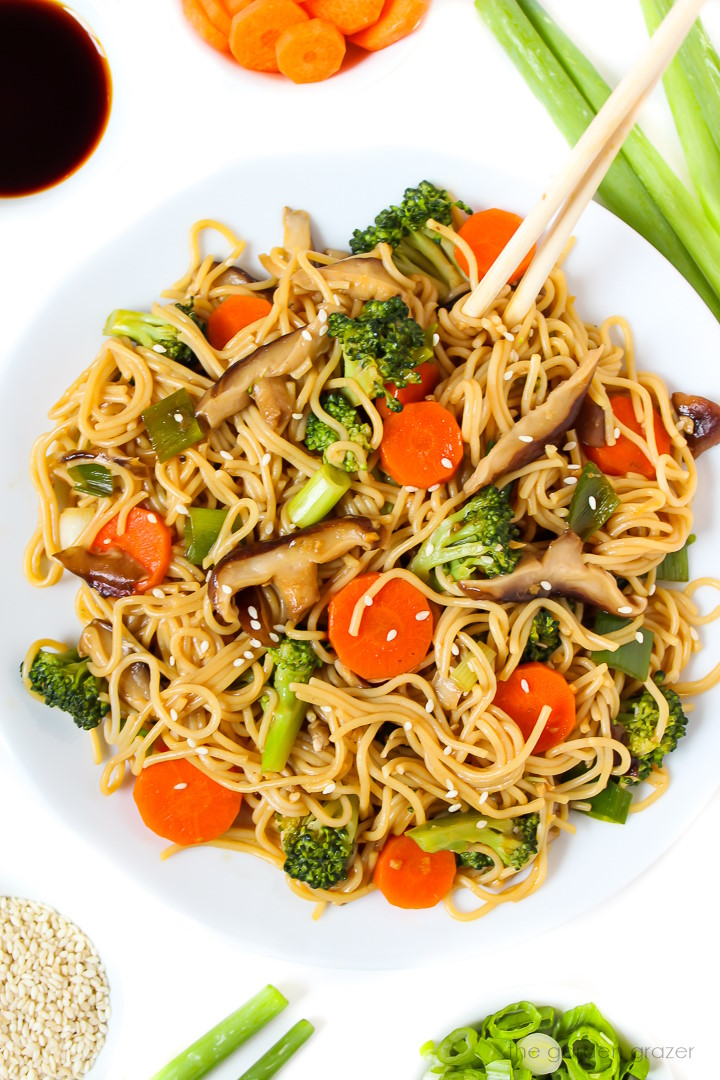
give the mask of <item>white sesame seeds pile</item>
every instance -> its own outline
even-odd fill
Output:
[[[105,1042],[110,1011],[108,985],[103,966],[93,945],[77,926],[46,905],[18,898],[0,897],[0,1076],[13,1080],[77,1080],[88,1072]]]

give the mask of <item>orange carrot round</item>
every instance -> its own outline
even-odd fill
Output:
[[[374,24],[351,36],[351,42],[369,51],[378,51],[391,45],[413,32],[421,23],[430,6],[430,0],[385,0],[380,16]]]
[[[319,18],[314,18],[306,22],[295,24],[283,32],[278,39],[276,49],[277,64],[280,72],[296,84],[302,84],[323,81],[333,75],[340,69],[346,52],[345,39],[340,31],[332,22]]]
[[[548,705],[552,711],[533,752],[538,755],[563,742],[574,729],[576,722],[576,707],[574,694],[569,684],[561,673],[540,662],[530,662],[518,665],[506,681],[498,683],[493,703],[505,712],[517,724],[526,742],[532,733],[543,706]]]
[[[434,622],[429,604],[422,592],[405,579],[391,578],[372,599],[372,605],[364,607],[358,635],[350,634],[351,622],[356,605],[368,588],[381,577],[378,573],[358,576],[331,599],[328,609],[328,633],[331,644],[341,662],[361,677],[370,680],[384,680],[406,673],[417,667],[427,654],[432,642]]]
[[[229,41],[231,53],[240,65],[247,69],[268,72],[278,72],[276,48],[279,37],[290,27],[301,22],[308,21],[309,17],[305,11],[291,0],[256,0],[233,16]]]
[[[126,552],[138,561],[148,572],[148,578],[137,583],[134,592],[142,593],[159,585],[163,580],[171,560],[172,538],[170,530],[160,516],[141,507],[133,507],[127,515],[126,526],[124,533],[118,533],[118,515],[110,520],[96,535],[91,545],[91,550],[96,553],[101,553],[111,548],[116,548]]]
[[[209,777],[184,759],[159,761],[143,769],[135,780],[133,796],[143,821],[148,828],[158,835],[177,844],[190,845],[209,842],[223,835],[232,825],[240,810],[242,799],[241,793],[227,789]]]
[[[408,383],[405,387],[399,388],[392,383],[386,383],[385,387],[392,397],[404,405],[424,400],[426,396],[432,393],[440,379],[440,370],[437,364],[432,361],[426,361],[417,366],[416,370],[420,377],[420,383]],[[384,398],[376,399],[375,404],[384,420],[391,414]]]
[[[305,0],[304,7],[313,18],[321,18],[333,23],[343,35],[348,35],[354,34],[376,23],[380,16],[383,8],[384,0]]]
[[[256,0],[223,0],[223,1],[228,12],[231,17],[238,13],[240,11],[250,6]]]
[[[218,51],[225,52],[229,50],[227,35],[222,33],[210,19],[198,0],[182,0],[182,7],[185,17],[196,32],[210,45]]]
[[[471,248],[476,258],[478,274],[480,279],[484,277],[521,223],[523,219],[514,213],[496,208],[475,212],[460,227],[458,234]],[[516,282],[524,274],[534,255],[534,246],[509,278],[510,283]],[[458,264],[465,273],[469,273],[468,261],[460,247],[455,247],[455,257]]]
[[[379,854],[373,876],[374,883],[391,905],[407,909],[433,908],[450,890],[455,877],[456,867],[454,854],[450,851],[424,852],[411,837],[400,835],[389,837]]]
[[[198,0],[199,4],[209,19],[226,40],[225,48],[228,49],[227,40],[229,36],[231,25],[231,18],[226,8],[220,0]]]
[[[206,326],[206,336],[212,347],[217,350],[222,350],[241,329],[267,316],[272,309],[272,305],[264,297],[253,295],[238,295],[229,296],[218,305],[209,316]]]
[[[397,484],[425,488],[450,480],[463,460],[464,448],[461,430],[453,414],[436,402],[422,401],[406,405],[400,413],[393,413],[384,421],[383,434],[380,450],[382,468]]]
[[[598,447],[581,444],[585,456],[597,465],[605,474],[615,476],[624,476],[630,473],[638,473],[648,479],[656,479],[656,470],[654,465],[642,449],[621,433],[613,445],[604,444]],[[645,438],[642,422],[638,421],[635,415],[633,401],[629,395],[611,395],[609,399],[613,413],[622,424],[634,433]],[[669,454],[671,450],[671,439],[658,412],[653,409],[653,425],[656,445],[659,454]]]

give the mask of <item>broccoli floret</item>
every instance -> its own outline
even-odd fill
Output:
[[[485,845],[495,851],[505,866],[520,870],[537,854],[539,817],[537,813],[511,818],[496,819],[484,817],[476,811],[462,812],[442,815],[410,830],[406,833],[425,851],[432,852],[447,850],[463,855],[476,850],[476,845]]]
[[[656,735],[659,716],[659,707],[651,693],[646,689],[640,694],[621,703],[621,708],[615,722],[623,727],[632,760],[627,774],[619,780],[623,785],[634,784],[647,779],[654,767],[660,767],[666,754],[670,753],[675,749],[680,738],[685,735],[688,719],[682,708],[678,694],[670,688],[658,686],[669,705],[669,717],[663,737],[658,742]],[[662,676],[656,676],[656,682],[660,683]]]
[[[512,572],[520,557],[520,552],[509,545],[518,537],[518,529],[512,524],[513,512],[506,489],[500,490],[492,485],[484,488],[457,512],[444,520],[419,549],[410,566],[410,570],[426,583],[430,581],[432,569],[442,565],[453,580],[464,580],[479,571],[486,578]]]
[[[303,882],[311,888],[329,889],[347,877],[348,866],[353,854],[358,822],[358,799],[350,796],[352,807],[352,817],[346,826],[334,827],[323,825],[312,815],[294,818],[275,815],[286,858],[283,869],[290,877]],[[342,800],[334,800],[324,805],[331,817],[340,817],[343,812]]]
[[[88,659],[80,657],[76,648],[56,653],[43,650],[38,651],[28,674],[32,689],[43,698],[46,706],[58,708],[70,714],[78,727],[84,730],[91,730],[97,727],[110,708],[109,703],[100,699],[100,693],[107,693],[107,681],[91,674],[88,669]]]
[[[359,413],[341,393],[332,392],[319,399],[324,410],[345,427],[348,439],[366,451],[370,450],[370,442],[373,430],[369,424],[361,422]],[[308,449],[323,454],[323,460],[327,462],[327,449],[341,438],[335,430],[325,423],[312,412],[308,418],[304,442]],[[353,453],[347,452],[341,466],[348,472],[355,472],[360,467]]]
[[[279,698],[262,753],[261,766],[263,773],[280,772],[285,766],[306,713],[307,704],[297,698],[291,687],[294,683],[308,683],[314,672],[322,663],[315,653],[310,642],[291,639],[285,636],[277,646],[267,649],[274,662],[273,685]]]
[[[161,317],[146,313],[121,309],[117,309],[111,313],[106,322],[103,333],[108,336],[128,337],[137,344],[160,353],[181,364],[191,367],[197,365],[197,359],[191,349],[179,339],[177,329],[164,321]],[[205,325],[194,312],[194,299],[187,304],[175,304],[178,309],[189,316],[204,333]]]
[[[445,302],[456,292],[467,287],[467,278],[458,265],[454,255],[454,246],[427,227],[427,222],[432,219],[443,225],[452,225],[452,207],[457,206],[468,213],[472,212],[464,203],[454,200],[450,194],[427,181],[422,181],[417,187],[406,189],[400,206],[391,206],[379,213],[371,227],[355,230],[350,241],[351,250],[356,254],[371,251],[380,243],[387,243],[392,247],[394,262],[403,274],[423,274],[434,281],[440,302]]]
[[[492,857],[483,852],[475,850],[469,850],[459,853],[455,853],[456,864],[458,868],[463,868],[477,870],[485,872],[491,868],[494,864]]]
[[[559,622],[545,609],[540,609],[533,618],[527,642],[521,658],[521,662],[539,661],[544,663],[560,645],[560,629]]]
[[[410,317],[408,306],[397,296],[385,301],[368,301],[357,319],[352,319],[341,313],[331,314],[328,321],[329,334],[341,342],[344,361],[344,374],[346,378],[355,380],[370,398],[384,396],[389,409],[398,412],[403,407],[385,388],[385,382],[392,382],[397,388],[421,381],[416,367],[433,356],[432,346],[428,344],[426,332]],[[359,403],[351,392],[345,391],[346,397],[354,404]]]

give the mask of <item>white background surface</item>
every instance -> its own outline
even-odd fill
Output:
[[[443,968],[380,974],[304,969],[249,954],[213,935],[210,904],[207,930],[178,918],[114,868],[110,850],[100,859],[36,801],[8,761],[0,761],[0,892],[44,899],[75,919],[93,937],[110,971],[115,1011],[110,1038],[92,1080],[146,1080],[169,1056],[268,981],[276,982],[293,1002],[261,1044],[303,1015],[315,1022],[319,1032],[283,1077],[416,1078],[416,1047],[483,1010],[483,996],[506,986],[547,981],[577,989],[577,1001],[593,998],[629,1030],[648,1030],[658,1046],[692,1048],[692,1056],[672,1064],[678,1080],[709,1080],[717,1074],[715,966],[718,962],[716,900],[717,799],[673,848],[635,886],[592,913],[526,945]],[[490,36],[467,0],[435,0],[425,27],[408,45],[368,63],[324,86],[301,88],[235,71],[194,39],[181,20],[177,0],[76,0],[108,50],[115,86],[115,107],[101,150],[77,176],[44,196],[0,202],[0,356],[6,356],[41,304],[73,266],[167,196],[231,160],[325,145],[427,146],[429,172],[434,146],[476,155],[478,160],[537,180],[538,192],[567,152],[564,141]],[[636,0],[548,0],[547,6],[612,81],[627,68],[645,36]],[[645,128],[682,174],[682,164],[665,103],[657,93],[648,109]],[[221,1080],[237,1076],[264,1047],[253,1044],[216,1075]],[[710,0],[704,20],[720,43],[720,7]]]

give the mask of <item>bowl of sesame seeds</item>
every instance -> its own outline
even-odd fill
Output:
[[[103,964],[94,945],[78,926],[49,906],[32,900],[0,895],[0,1076],[13,1080],[75,1080],[86,1075],[94,1064],[105,1042],[110,1014],[109,986]]]

